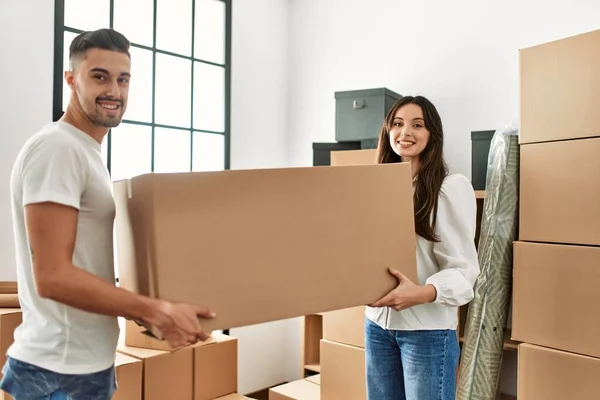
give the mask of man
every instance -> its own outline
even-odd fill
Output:
[[[202,307],[185,304],[176,304],[140,296],[115,286],[113,259],[113,228],[115,209],[108,172],[101,158],[101,143],[110,128],[118,126],[126,109],[130,77],[129,40],[114,30],[103,29],[76,36],[70,47],[70,70],[65,73],[65,79],[71,89],[71,98],[66,112],[60,121],[48,125],[29,139],[17,157],[11,177],[12,208],[16,245],[19,293],[24,322],[15,330],[15,341],[9,350],[1,388],[18,400],[61,399],[91,400],[110,399],[115,389],[114,362],[119,332],[117,317],[142,320],[157,327],[172,346],[191,344],[207,338],[198,321],[198,316],[210,318],[215,315]]]

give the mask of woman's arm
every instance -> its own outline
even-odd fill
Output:
[[[477,205],[474,190],[467,178],[462,175],[454,175],[447,178],[443,184],[438,206],[436,232],[440,242],[434,243],[433,249],[440,271],[429,277],[425,282],[434,286],[437,294],[434,302],[451,306],[461,306],[471,301],[474,296],[474,286],[480,270],[475,243]]]

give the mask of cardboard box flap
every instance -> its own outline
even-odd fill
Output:
[[[134,363],[138,363],[142,361],[141,360],[124,354],[122,353],[117,352],[116,355],[115,362],[115,366],[120,366]]]
[[[301,379],[296,381],[290,382],[270,389],[270,391],[277,395],[276,399],[312,400],[316,400],[320,399],[320,386],[308,381],[305,379]],[[270,394],[270,399],[272,398]]]
[[[22,310],[19,308],[0,308],[0,316],[5,315],[18,314],[22,313]]]
[[[298,168],[169,174],[148,174],[115,184],[117,215],[118,261],[122,287],[155,297],[204,305],[216,312],[217,318],[202,322],[208,331],[239,327],[372,303],[395,287],[398,282],[388,272],[388,267],[395,267],[413,280],[417,280],[411,167],[408,163],[380,165]],[[313,279],[318,272],[319,282]]]
[[[319,374],[315,374],[317,375],[310,376],[306,378],[305,379],[315,384],[320,385],[321,379],[321,375]]]
[[[252,400],[251,398],[235,393],[236,394],[225,395],[227,396],[220,397],[214,400]]]

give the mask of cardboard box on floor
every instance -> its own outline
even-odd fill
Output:
[[[140,360],[117,352],[115,362],[115,367],[118,387],[112,400],[143,400],[143,362]]]
[[[221,397],[213,400],[252,400],[251,398],[238,394],[232,394]]]
[[[598,282],[600,282],[600,247],[563,245],[517,242],[514,246],[512,338],[516,340],[600,358],[600,319],[591,316],[596,315],[600,306],[600,295],[598,291]]]
[[[14,334],[15,330],[22,322],[22,311],[18,308],[0,308],[0,379],[2,376],[1,370],[6,362],[6,354],[9,347],[14,343]]]
[[[216,334],[207,342],[173,351],[164,351],[127,346],[121,343],[118,348],[119,352],[143,361],[144,365],[144,400],[161,400],[167,398],[202,400],[212,400],[219,397],[237,392],[237,339],[226,335]]]
[[[600,30],[594,31],[538,45],[520,50],[520,144],[600,136],[600,93],[598,89],[600,85]]]
[[[329,312],[323,314],[323,339],[333,342],[336,342],[358,347],[365,348],[365,342],[364,328],[365,320],[365,306],[361,306]]]
[[[556,350],[529,344],[519,344],[517,398],[525,400],[533,399],[554,400],[576,399],[581,400],[597,400],[600,392],[600,359]]]
[[[389,266],[397,268],[411,279],[416,279],[416,252],[410,163],[338,167],[320,167],[168,174],[148,174],[115,183],[117,246],[120,286],[156,298],[206,305],[217,313],[216,319],[202,321],[207,330],[214,331],[368,304],[380,298],[398,284],[388,271]],[[374,207],[382,202],[395,205],[388,207]]]
[[[14,331],[22,323],[22,312],[20,308],[0,308],[0,380],[2,377],[2,368],[6,362],[6,354],[9,347],[14,343]],[[12,282],[2,282],[0,288],[4,288],[4,294],[10,294],[13,290],[16,290],[16,284]],[[0,400],[13,400],[12,396],[0,389]]]
[[[528,241],[600,246],[600,163],[600,138],[521,145],[520,166],[520,217],[519,240]]]
[[[306,379],[301,379],[296,381],[291,382],[269,389],[269,400],[320,400],[320,386]]]
[[[321,400],[335,400],[339,399],[350,400],[366,400],[365,350],[362,348],[347,345],[326,340],[321,340]]]

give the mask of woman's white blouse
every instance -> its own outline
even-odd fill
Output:
[[[379,308],[367,307],[365,316],[385,329],[396,330],[415,330],[456,329],[458,325],[458,317],[457,308],[471,301],[474,296],[474,285],[480,271],[475,242],[477,205],[473,187],[464,175],[454,174],[446,177],[442,185],[439,198],[435,233],[441,241],[430,242],[417,235],[416,239],[417,251],[416,255],[419,284],[431,284],[436,288],[437,296],[434,302],[415,306],[399,312],[387,307]]]

